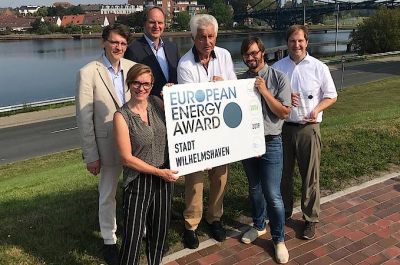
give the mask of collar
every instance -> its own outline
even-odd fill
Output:
[[[146,34],[145,32],[144,36],[146,40],[150,47],[154,48],[156,50],[158,50],[159,47],[164,47],[164,43],[162,39],[160,37],[159,46],[157,49],[155,47],[155,42],[150,39]]]
[[[102,57],[104,65],[105,65],[107,69],[111,69],[109,68],[113,69],[114,72],[115,70],[112,66],[110,61],[109,60],[106,56],[104,52],[102,56]],[[123,70],[123,68],[120,60],[119,65],[119,67],[118,72]]]
[[[246,71],[246,75],[250,78],[256,77],[259,76],[263,77],[264,76],[268,73],[269,69],[268,65],[266,63],[263,68],[257,73],[254,72],[249,70]]]
[[[192,48],[192,52],[194,56],[194,59],[196,63],[200,63],[200,60],[198,52],[196,48],[195,47],[194,45]],[[211,52],[211,58],[215,59],[216,57],[215,51],[213,49]]]
[[[310,54],[309,56],[308,52],[306,52],[306,55],[298,64],[302,63],[304,61],[305,62],[309,62],[310,60]],[[291,61],[295,64],[296,64],[292,59],[290,56],[291,55],[288,56],[290,60]]]

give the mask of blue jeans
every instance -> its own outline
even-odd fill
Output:
[[[285,223],[284,208],[280,189],[280,185],[282,176],[283,160],[283,153],[282,140],[281,136],[266,136],[266,153],[259,157],[250,158],[242,161],[244,169],[248,179],[249,185],[249,195],[252,206],[252,215],[254,226],[257,230],[262,230],[266,227],[265,220],[267,214],[270,221],[271,236],[274,243],[283,242],[284,240],[284,227]]]

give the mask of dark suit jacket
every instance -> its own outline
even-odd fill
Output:
[[[132,42],[127,49],[124,55],[125,58],[133,61],[137,63],[141,63],[149,66],[152,70],[155,80],[151,94],[155,95],[160,97],[160,94],[164,85],[167,83],[177,83],[177,67],[179,59],[179,53],[176,44],[167,40],[163,39],[164,45],[164,51],[168,62],[169,76],[169,80],[166,79],[158,62],[156,58],[144,36]]]

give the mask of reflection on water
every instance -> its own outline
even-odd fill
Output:
[[[0,94],[0,106],[12,105],[49,99],[74,96],[76,75],[79,69],[87,63],[98,58],[101,53],[101,39],[84,39],[82,40],[33,40],[0,42],[0,60],[2,67],[0,74]],[[227,49],[231,52],[234,63],[236,69],[241,69],[245,67],[241,60],[240,51],[240,46],[243,39],[253,34],[234,34],[218,36],[217,45]],[[265,43],[267,48],[285,45],[285,38],[284,33],[270,33],[266,34],[256,33]],[[193,45],[191,37],[168,37],[178,45],[182,57]],[[321,33],[310,34],[310,43],[335,41],[335,32]],[[314,55],[326,55],[334,53],[334,45],[313,47],[309,52]],[[338,41],[346,41],[351,31],[341,31],[338,36]],[[346,45],[339,45],[337,50],[341,53],[346,51]]]

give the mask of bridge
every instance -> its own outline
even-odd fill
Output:
[[[371,0],[359,2],[352,2],[334,1],[328,0],[318,4],[305,6],[301,4],[296,4],[291,7],[285,8],[277,8],[252,11],[253,8],[258,5],[261,1],[243,13],[239,13],[235,15],[235,21],[241,21],[247,18],[255,18],[266,22],[273,29],[285,29],[289,26],[295,24],[302,24],[306,21],[310,21],[311,17],[320,16],[340,11],[349,10],[372,9],[376,9],[379,7],[384,6],[388,8],[395,8],[400,6],[400,0],[394,0],[384,1],[376,0]],[[277,0],[278,5],[279,7],[279,0]],[[295,3],[295,0],[292,2]]]

